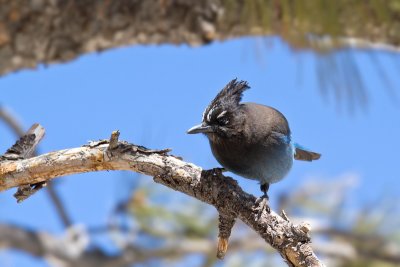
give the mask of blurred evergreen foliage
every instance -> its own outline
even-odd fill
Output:
[[[338,38],[349,37],[361,39],[376,43],[383,43],[395,46],[400,46],[400,0],[370,0],[366,1],[352,0],[339,0],[335,1],[315,0],[311,1],[273,0],[222,0],[225,11],[222,27],[228,29],[240,25],[238,31],[253,34],[272,34],[280,36],[294,47],[299,49],[310,48],[320,51],[327,51],[340,45]],[[330,46],[326,47],[319,42],[313,42],[314,37],[327,37],[331,38]]]

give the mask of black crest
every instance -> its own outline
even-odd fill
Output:
[[[237,81],[237,79],[233,79],[221,90],[205,110],[203,114],[203,121],[207,120],[210,121],[214,117],[213,114],[221,114],[221,112],[234,112],[239,106],[244,91],[250,88],[246,81]]]

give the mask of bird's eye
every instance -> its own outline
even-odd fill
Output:
[[[228,118],[224,117],[221,117],[217,119],[218,124],[222,126],[227,125],[229,122]]]
[[[228,124],[229,123],[229,119],[227,117],[227,113],[226,111],[222,111],[216,118],[216,120],[219,125],[224,126]]]

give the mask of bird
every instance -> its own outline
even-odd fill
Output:
[[[267,208],[270,213],[267,203],[269,199],[268,192],[270,184],[281,181],[288,173],[292,167],[294,160],[311,161],[320,159],[321,154],[307,149],[293,142],[288,122],[284,115],[274,107],[249,102],[241,103],[243,92],[251,88],[247,82],[233,79],[220,91],[203,112],[201,124],[194,126],[187,131],[188,135],[202,133],[208,138],[212,153],[224,169],[248,179],[259,181],[260,189],[263,194],[256,202],[262,202],[261,209]]]

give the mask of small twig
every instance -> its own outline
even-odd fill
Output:
[[[136,149],[137,151],[147,154],[155,153],[160,154],[165,154],[173,150],[169,148],[163,149],[150,149],[143,146],[137,146]]]
[[[218,239],[217,254],[217,258],[222,259],[223,259],[227,251],[228,247],[228,241],[231,234],[231,231],[235,223],[235,218],[230,217],[219,214],[219,226],[218,224],[219,232]]]
[[[287,216],[285,211],[283,210],[281,210],[281,212],[280,216],[285,220],[289,222],[289,220]]]
[[[5,154],[1,158],[4,160],[16,160],[29,158],[34,155],[35,149],[38,144],[43,138],[45,134],[45,129],[40,125],[36,123],[28,130],[26,134],[21,137],[12,147],[7,150]],[[18,203],[23,201],[47,185],[47,181],[44,181],[39,183],[19,186],[16,193],[14,195]]]
[[[120,133],[117,129],[116,131],[113,131],[110,138],[109,143],[108,149],[109,151],[115,149],[118,145],[118,141]]]
[[[41,141],[45,134],[45,129],[40,125],[36,123],[28,130],[26,134],[21,137],[13,146],[6,151],[6,153],[1,157],[6,160],[14,160],[23,159],[31,157],[34,153],[36,147],[40,141]]]
[[[34,194],[41,189],[47,186],[47,182],[45,181],[37,183],[30,185],[25,185],[18,187],[17,191],[14,195],[14,196],[17,200],[17,203],[20,203]]]

